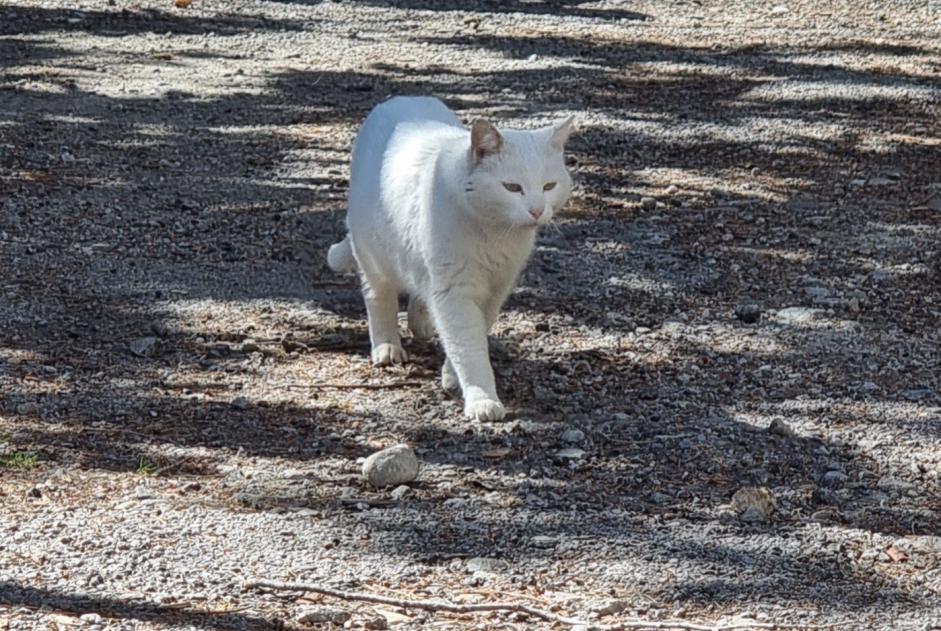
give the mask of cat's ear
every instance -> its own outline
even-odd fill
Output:
[[[552,126],[550,141],[551,146],[557,150],[562,151],[568,138],[575,129],[574,117],[570,116],[568,118]]]
[[[494,125],[487,121],[482,119],[478,119],[473,123],[471,131],[471,141],[472,153],[475,164],[479,163],[485,156],[498,153],[502,146],[504,140]]]

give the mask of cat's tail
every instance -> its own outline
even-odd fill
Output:
[[[328,265],[335,273],[354,273],[357,269],[357,263],[353,254],[352,245],[348,234],[343,240],[331,246],[328,251],[327,258]]]

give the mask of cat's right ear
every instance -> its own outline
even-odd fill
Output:
[[[503,143],[503,139],[495,126],[486,120],[478,119],[473,123],[471,131],[471,148],[474,164],[478,164],[482,159],[488,155],[499,153]]]

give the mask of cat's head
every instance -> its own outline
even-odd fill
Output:
[[[534,227],[548,223],[571,194],[572,181],[564,163],[564,146],[574,127],[571,117],[559,123],[545,128],[530,131],[518,130],[499,131],[490,122],[477,120],[471,128],[470,171],[465,189],[470,208],[478,217],[493,223],[523,227]]]

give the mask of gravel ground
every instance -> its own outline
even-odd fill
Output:
[[[539,629],[547,624],[518,614],[456,616],[245,588],[245,579],[301,580],[371,593],[466,602],[510,599],[609,624],[635,617],[719,623],[834,624],[846,629],[941,629],[941,332],[941,123],[941,8],[936,2],[876,1],[399,2],[199,1],[177,9],[170,0],[0,0],[0,629],[329,628],[402,628]],[[472,425],[437,385],[438,348],[406,342],[415,364],[382,372],[369,366],[365,315],[355,283],[326,270],[325,248],[340,237],[350,143],[356,126],[372,106],[391,94],[435,94],[470,119],[484,114],[505,125],[533,125],[574,113],[581,125],[570,159],[579,187],[556,229],[548,229],[497,327],[491,348],[510,422]],[[373,490],[359,478],[362,458],[400,441],[413,445],[423,469],[408,489]]]

